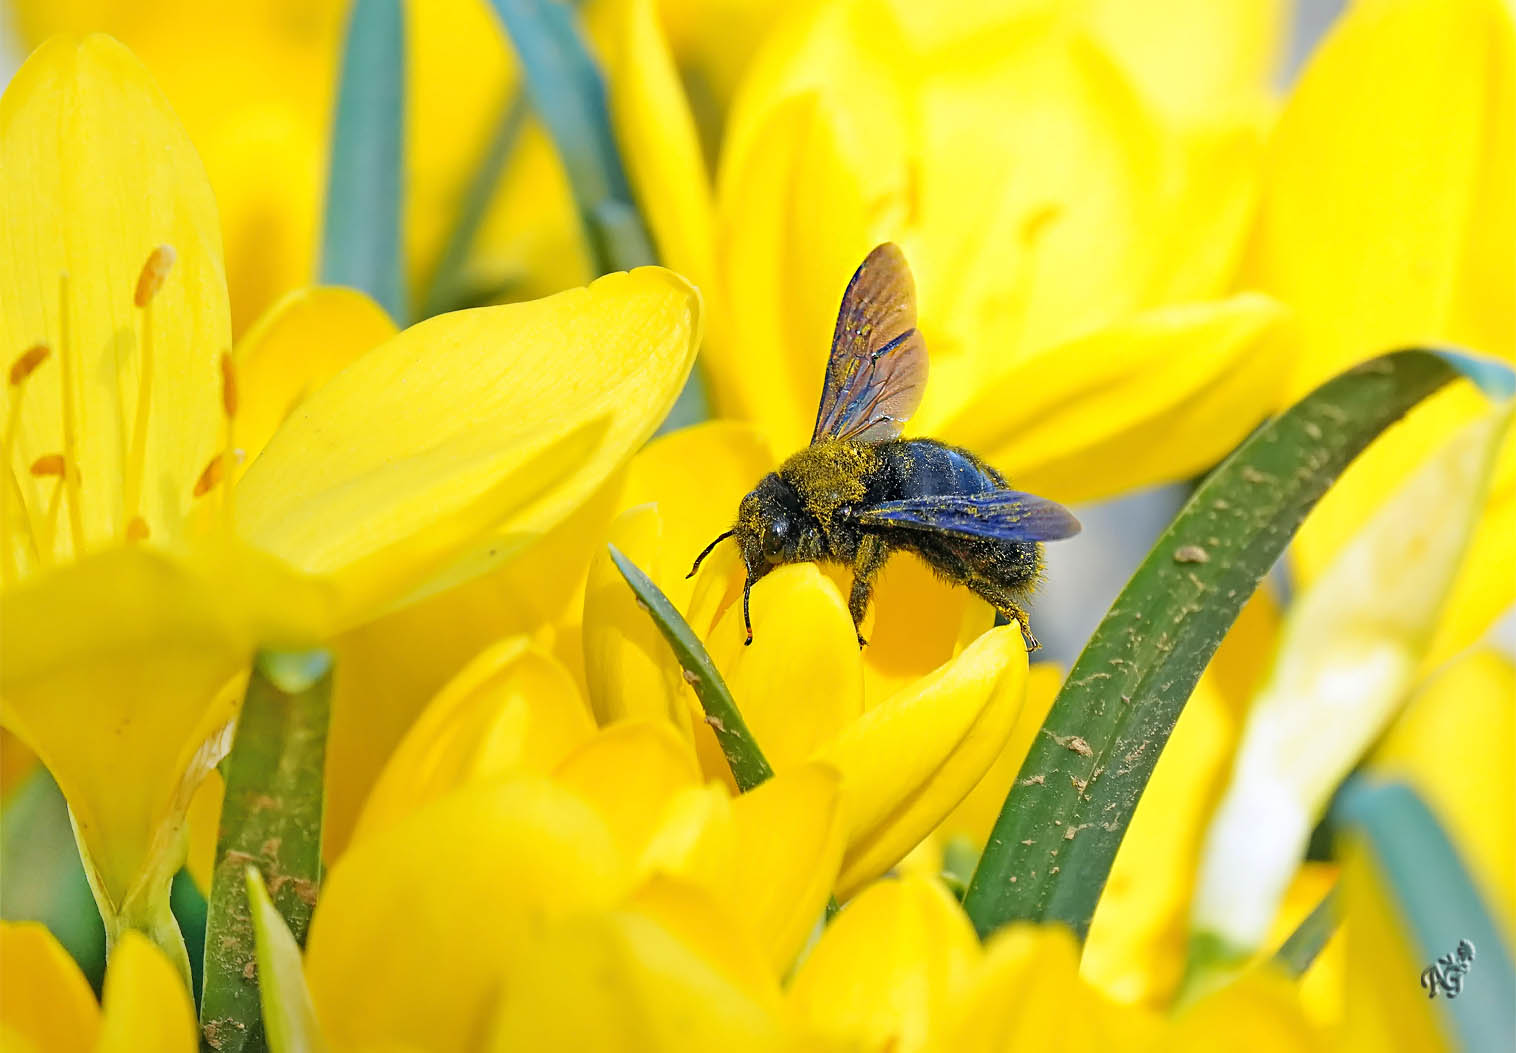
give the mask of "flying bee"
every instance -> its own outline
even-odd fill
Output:
[[[916,327],[915,285],[901,249],[887,242],[872,251],[851,278],[841,302],[811,443],[762,479],[740,504],[735,525],[712,541],[696,558],[691,576],[716,545],[728,538],[737,539],[746,570],[743,609],[747,645],[753,641],[749,603],[752,586],[777,566],[808,560],[850,564],[854,578],[848,603],[860,646],[867,644],[860,631],[877,574],[895,550],[914,552],[944,580],[967,587],[990,603],[1004,623],[1018,622],[1030,651],[1039,648],[1025,606],[1044,569],[1041,543],[1077,535],[1081,526],[1068,510],[1049,500],[1011,489],[1002,474],[969,451],[928,438],[900,439],[901,428],[922,401],[928,369],[925,341]]]

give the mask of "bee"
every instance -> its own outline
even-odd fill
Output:
[[[915,285],[903,254],[894,243],[876,246],[856,271],[842,296],[811,443],[762,479],[741,501],[734,526],[713,540],[696,558],[690,577],[719,542],[736,538],[746,570],[742,607],[747,645],[753,642],[749,599],[753,585],[777,566],[810,560],[850,565],[854,577],[848,604],[860,647],[867,645],[861,630],[878,573],[896,550],[914,553],[946,581],[969,588],[993,606],[999,624],[1019,623],[1029,652],[1039,648],[1025,607],[1043,572],[1042,543],[1077,535],[1081,525],[1069,511],[1053,501],[1011,489],[1002,474],[971,452],[930,438],[900,439],[902,427],[922,401],[928,369],[925,341],[916,327]]]

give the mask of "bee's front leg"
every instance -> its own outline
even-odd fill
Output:
[[[854,578],[849,601],[849,610],[852,617],[859,646],[864,647],[868,641],[861,635],[861,624],[867,612],[871,597],[874,579],[888,557],[890,551],[884,541],[874,535],[866,534],[860,540],[853,563]]]

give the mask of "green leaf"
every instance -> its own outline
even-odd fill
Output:
[[[1259,429],[1201,484],[1130,580],[1074,665],[1009,793],[965,898],[965,909],[982,936],[1013,920],[1061,921],[1083,938],[1124,833],[1147,781],[1194,685],[1241,609],[1311,509],[1349,462],[1392,422],[1459,374],[1456,364],[1432,352],[1412,350],[1379,356],[1335,378]]]
[[[629,559],[613,545],[607,545],[611,559],[670,646],[683,671],[685,680],[691,684],[722,749],[739,790],[746,792],[771,777],[773,772],[743,720],[731,695],[709,655],[694,632],[659,588]]]
[[[1304,974],[1337,929],[1341,914],[1340,897],[1340,886],[1334,885],[1278,949],[1273,960],[1290,975],[1297,978]]]
[[[400,0],[356,0],[348,26],[337,98],[327,190],[320,274],[322,283],[350,286],[369,294],[399,323],[407,319],[402,242],[402,185],[406,78],[404,17]]]
[[[313,1053],[326,1049],[303,973],[300,947],[269,895],[258,870],[250,866],[245,870],[246,889],[250,904],[252,925],[255,933],[258,984],[265,1032],[271,1053]]]
[[[1413,789],[1399,782],[1377,784],[1357,776],[1344,785],[1333,810],[1342,825],[1365,836],[1377,867],[1402,910],[1425,966],[1455,951],[1460,940],[1471,941],[1477,954],[1456,999],[1438,999],[1463,1048],[1470,1050],[1508,1048],[1511,1035],[1516,1034],[1516,967],[1499,929],[1443,828]],[[1407,985],[1417,982],[1417,977],[1405,977]]]
[[[579,31],[573,6],[554,0],[491,0],[516,50],[524,75],[528,99],[551,135],[571,186],[591,253],[598,273],[628,269],[657,262],[653,244],[637,208],[621,161],[609,118],[604,80]]]
[[[256,955],[245,873],[249,866],[257,868],[272,890],[272,901],[297,941],[303,941],[319,887],[323,808],[323,782],[331,684],[330,659],[317,660],[308,653],[284,660],[259,659],[250,677],[233,747],[223,764],[226,785],[206,927],[205,977],[200,1020],[207,1045],[216,1050],[254,1050],[263,1048],[263,1032],[254,964]],[[271,668],[292,677],[297,689],[283,691],[267,673]]]

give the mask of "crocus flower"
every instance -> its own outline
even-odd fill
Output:
[[[147,73],[120,44],[97,37],[47,43],[17,73],[0,102],[0,297],[0,346],[15,349],[5,394],[4,632],[0,716],[42,759],[63,789],[108,933],[139,927],[183,954],[167,905],[167,882],[183,856],[181,820],[197,783],[225,750],[242,672],[256,645],[312,644],[427,590],[496,565],[577,508],[655,427],[683,381],[699,338],[699,296],[677,276],[654,268],[618,275],[540,302],[445,315],[381,342],[341,370],[321,354],[279,359],[269,341],[317,342],[339,320],[374,311],[347,294],[318,295],[316,307],[286,304],[288,326],[261,327],[261,341],[230,355],[230,324],[214,201],[189,141]],[[241,473],[236,464],[243,418],[255,460]],[[238,362],[245,357],[258,389],[238,383]]]

